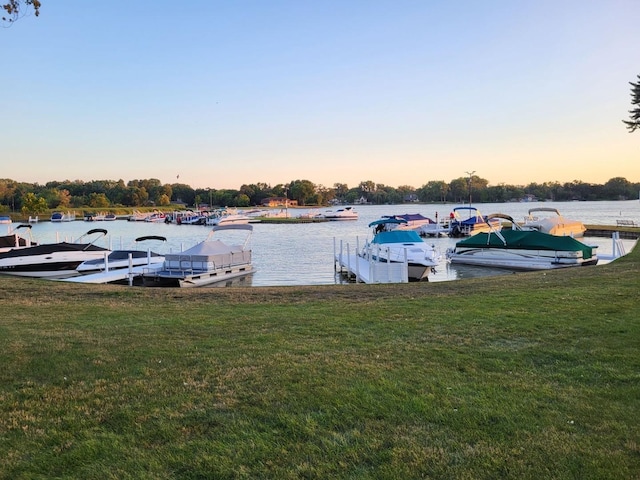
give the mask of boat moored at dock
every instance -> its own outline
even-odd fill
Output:
[[[585,244],[569,236],[557,236],[533,230],[523,230],[509,215],[495,214],[490,217],[494,219],[501,218],[508,220],[511,224],[511,228],[479,233],[456,243],[455,247],[447,250],[447,259],[452,263],[510,269],[515,270],[542,270],[578,266],[597,265],[598,259],[594,247]]]

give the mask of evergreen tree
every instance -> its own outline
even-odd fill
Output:
[[[632,105],[636,105],[633,109],[629,111],[630,115],[630,121],[624,120],[623,121],[630,133],[635,131],[636,129],[640,129],[640,75],[638,75],[638,83],[629,82],[632,87],[631,89]]]

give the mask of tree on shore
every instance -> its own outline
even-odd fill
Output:
[[[21,209],[21,213],[24,215],[39,214],[47,212],[48,206],[45,198],[37,196],[34,193],[30,192],[24,196]]]
[[[630,133],[635,131],[636,129],[640,129],[640,75],[638,75],[638,83],[629,82],[632,87],[631,89],[632,105],[636,105],[633,109],[629,111],[630,115],[630,120],[623,120],[626,126]]]
[[[39,12],[41,7],[41,2],[38,0],[9,0],[8,3],[1,4],[0,8],[5,11],[1,18],[3,22],[10,24],[14,22],[24,15],[26,15],[30,8],[33,8],[35,16],[39,16]]]

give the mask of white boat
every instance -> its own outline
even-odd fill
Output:
[[[143,275],[143,285],[148,286],[179,287],[196,287],[208,285],[247,275],[253,272],[252,259],[252,252],[248,245],[254,226],[247,224],[239,224],[237,225],[215,226],[212,230],[207,239],[191,248],[176,254],[166,254],[161,270]],[[243,231],[247,234],[242,244],[230,245],[220,240],[214,238],[219,231]]]
[[[347,206],[349,207],[340,208],[336,210],[328,210],[321,214],[322,218],[333,221],[353,220],[357,220],[359,217],[357,212],[351,206]]]
[[[100,221],[104,221],[106,217],[106,213],[100,212],[96,213],[92,213],[86,214],[85,213],[84,220],[90,222]]]
[[[92,229],[82,236],[74,243],[63,242],[50,244],[43,244],[15,249],[0,253],[0,274],[4,274],[20,276],[50,278],[62,278],[77,275],[77,267],[84,261],[97,258],[103,258],[108,249],[94,245],[95,241],[107,234],[107,230],[99,229]],[[86,241],[85,238],[96,236],[92,241]]]
[[[96,258],[84,261],[77,268],[78,274],[87,275],[121,269],[127,269],[134,266],[147,266],[155,264],[162,264],[164,261],[164,256],[149,249],[144,249],[138,248],[115,250],[108,252],[104,252],[103,258]],[[140,237],[135,240],[136,245],[145,242],[151,241],[166,242],[166,237],[152,235]]]
[[[178,225],[204,225],[205,221],[205,216],[201,213],[188,210],[189,211],[175,212],[172,218],[172,222]]]
[[[441,256],[434,247],[423,240],[416,231],[397,229],[398,225],[403,224],[406,220],[385,217],[370,223],[369,227],[373,228],[374,234],[372,239],[367,241],[359,254],[363,257],[385,262],[408,262],[408,281],[420,281],[426,279],[428,275],[440,262]]]
[[[167,218],[166,214],[160,211],[155,211],[147,214],[143,220],[146,222],[151,223],[165,223]]]
[[[557,236],[535,230],[523,230],[510,216],[501,214],[493,214],[491,218],[508,220],[512,224],[512,228],[479,233],[456,243],[455,247],[447,250],[447,259],[453,263],[519,270],[542,270],[585,265],[594,265],[599,261],[595,251],[595,247],[589,246],[569,236]]]
[[[487,217],[481,215],[479,211],[476,207],[468,206],[461,206],[453,209],[450,216],[449,229],[449,236],[454,237],[470,236],[482,232],[487,232],[491,230],[496,230],[500,229],[500,222],[496,219],[492,219],[489,223]],[[466,216],[462,212],[467,212]]]
[[[392,218],[399,219],[404,221],[397,224],[397,226],[391,227],[395,229],[406,230],[413,230],[418,231],[422,226],[435,223],[434,221],[427,217],[426,217],[419,213],[415,214],[409,214],[395,215],[385,216],[382,218]]]
[[[66,222],[75,221],[76,219],[76,213],[67,211],[66,213],[61,212],[59,211],[55,211],[57,212],[53,212],[50,218],[51,223],[52,222]]]
[[[407,214],[390,216],[387,218],[394,218],[403,220],[407,223],[401,223],[395,228],[403,230],[414,230],[421,236],[437,236],[449,234],[449,228],[446,226],[428,217],[426,217],[419,213],[415,214]]]
[[[28,247],[37,245],[37,243],[32,240],[31,231],[32,226],[27,224],[21,224],[14,228],[10,228],[6,235],[0,236],[0,252],[5,252],[12,249]],[[21,235],[16,232],[21,229],[26,229],[29,236]]]
[[[8,215],[0,215],[0,224],[11,224],[12,222],[12,220],[10,216]]]
[[[535,230],[553,235],[564,236],[571,236],[575,238],[583,237],[586,230],[585,226],[581,221],[565,219],[556,208],[546,207],[531,208],[528,212],[528,216],[524,217],[523,229]],[[551,213],[552,215],[541,216],[536,214],[543,213]]]
[[[142,212],[138,210],[133,210],[132,214],[129,216],[128,220],[131,221],[146,221],[150,214],[147,212]]]
[[[205,224],[215,226],[229,225],[246,224],[251,220],[249,216],[243,214],[235,213],[236,214],[231,214],[213,215],[206,218]]]

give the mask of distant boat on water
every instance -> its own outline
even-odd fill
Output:
[[[67,211],[67,212],[56,211],[54,212],[53,212],[50,218],[51,223],[52,222],[66,222],[75,221],[76,219],[76,213]]]

